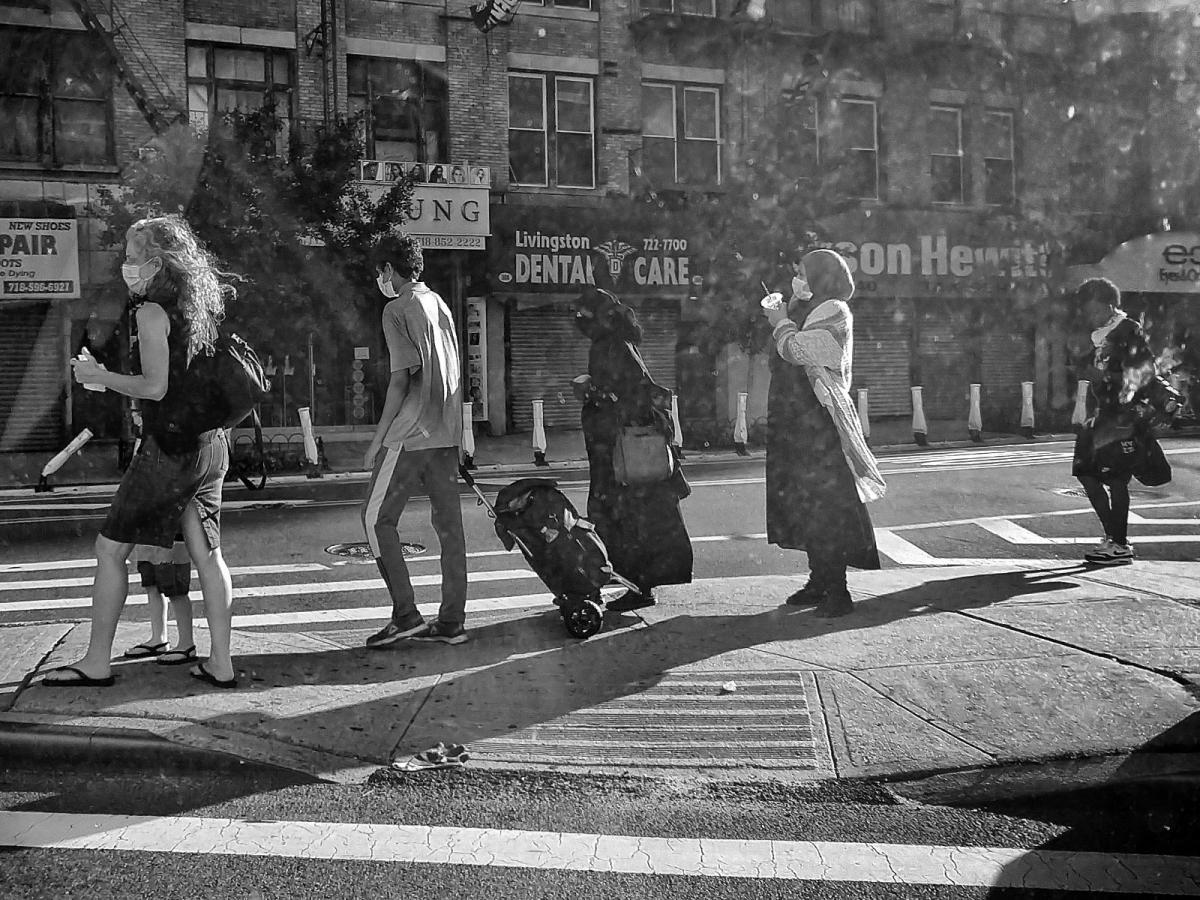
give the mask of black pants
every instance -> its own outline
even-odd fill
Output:
[[[838,589],[845,589],[847,582],[847,565],[844,554],[840,552],[829,554],[815,548],[807,552],[812,581],[825,590]]]
[[[1105,481],[1089,476],[1079,475],[1078,478],[1108,537],[1118,544],[1124,545],[1128,543],[1127,533],[1130,498],[1128,487],[1129,477],[1110,479]]]

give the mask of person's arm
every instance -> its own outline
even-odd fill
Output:
[[[74,359],[72,364],[75,380],[80,383],[100,384],[126,396],[157,401],[164,397],[168,389],[169,369],[169,355],[168,338],[170,323],[166,312],[157,303],[144,303],[136,309],[138,344],[142,375],[125,375],[102,368],[93,359]]]
[[[388,348],[391,371],[384,401],[375,433],[364,457],[364,465],[368,470],[372,468],[389,429],[402,408],[410,387],[412,375],[419,369],[420,355],[408,331],[398,308],[389,303],[384,311],[382,323],[386,344]]]

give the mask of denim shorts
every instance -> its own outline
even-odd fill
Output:
[[[184,511],[191,502],[196,505],[210,548],[220,547],[220,515],[223,481],[229,466],[229,445],[225,432],[219,429],[203,434],[196,449],[176,454],[165,453],[153,436],[145,438],[123,477],[101,530],[103,536],[118,543],[143,544],[166,548],[172,547]]]

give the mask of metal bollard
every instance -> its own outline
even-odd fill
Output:
[[[857,409],[865,441],[869,441],[870,435],[870,427],[868,397],[868,389],[863,388],[857,390]]]
[[[473,459],[475,451],[475,443],[473,429],[473,404],[465,401],[462,405],[462,439],[461,448],[463,456],[463,467],[468,470],[472,470],[476,467]]]
[[[733,435],[736,452],[741,456],[750,456],[747,448],[748,434],[747,415],[748,393],[744,392],[738,392],[737,411]]]
[[[1087,420],[1087,400],[1091,382],[1081,379],[1077,384],[1076,396],[1071,421],[1073,429],[1077,434],[1082,430]]]
[[[969,409],[967,421],[968,430],[971,440],[977,443],[982,443],[981,389],[981,385],[973,382],[969,387]]]
[[[676,393],[672,391],[671,398],[671,407],[670,414],[674,432],[674,436],[672,443],[676,450],[676,454],[679,459],[686,458],[683,449],[683,439],[678,407],[678,397]]]
[[[535,466],[544,467],[550,466],[545,457],[547,442],[544,426],[543,400],[532,400],[533,423],[532,446]]]
[[[928,445],[927,434],[927,425],[923,408],[923,387],[913,385],[910,389],[912,408],[912,429],[915,443],[923,447]]]
[[[306,460],[308,464],[306,477],[310,479],[322,478],[322,473],[319,464],[320,460],[311,418],[311,412],[309,407],[299,407],[297,411],[300,421]]]
[[[1021,383],[1021,393],[1022,401],[1020,425],[1022,435],[1028,439],[1033,439],[1035,424],[1033,402],[1033,382],[1026,381]]]
[[[79,450],[92,438],[93,434],[90,429],[84,428],[67,446],[53,457],[43,466],[39,480],[34,489],[35,493],[50,492],[52,489],[48,482],[48,478],[59,470],[71,456]]]

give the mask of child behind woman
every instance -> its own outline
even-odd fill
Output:
[[[159,665],[180,665],[195,662],[197,657],[193,634],[191,602],[189,596],[191,573],[191,561],[181,534],[177,534],[172,549],[148,545],[136,545],[134,557],[142,585],[146,588],[149,610],[150,638],[126,650],[123,656],[133,659],[155,657]],[[177,627],[178,639],[174,646],[169,642],[167,632],[167,609],[168,601]]]

